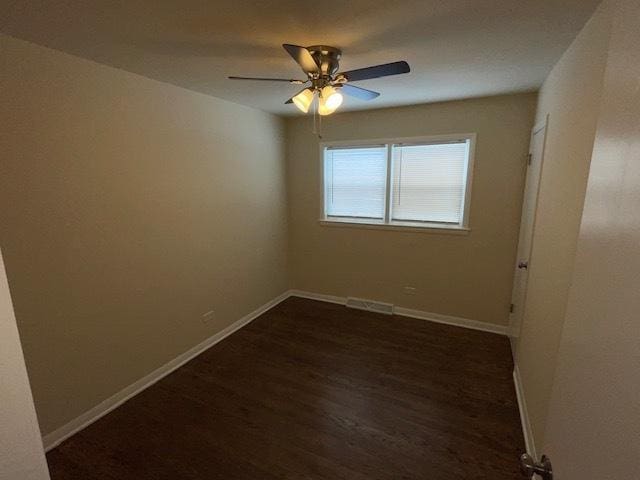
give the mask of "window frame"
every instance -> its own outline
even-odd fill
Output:
[[[406,230],[415,231],[463,234],[470,231],[469,218],[475,158],[476,133],[462,133],[458,134],[448,134],[413,137],[387,138],[379,138],[363,140],[329,141],[320,142],[319,146],[320,182],[320,224],[328,226],[340,226],[381,229],[388,230]],[[393,145],[402,144],[434,144],[452,142],[457,141],[469,141],[468,159],[466,171],[462,219],[459,224],[415,221],[400,222],[391,220],[391,205],[393,182]],[[370,219],[359,219],[355,217],[331,217],[326,215],[325,192],[325,149],[338,147],[349,148],[367,147],[385,145],[387,150],[385,204],[384,218],[380,220]]]

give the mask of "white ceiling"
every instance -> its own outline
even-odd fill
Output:
[[[306,46],[320,44],[343,48],[342,71],[399,60],[408,60],[413,72],[401,76],[358,82],[359,86],[379,91],[383,95],[369,103],[348,97],[341,110],[385,107],[533,90],[538,88],[551,68],[592,13],[600,0],[325,0],[318,2],[284,1],[208,0],[0,0],[0,32],[190,89],[279,114],[295,114],[296,107],[282,103],[300,89],[296,85],[230,81],[225,78],[230,75],[267,76],[306,78],[281,46],[282,42]]]

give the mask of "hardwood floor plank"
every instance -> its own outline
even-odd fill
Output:
[[[441,480],[468,479],[512,480],[518,476],[517,458],[524,448],[511,372],[512,364],[508,340],[501,336],[418,320],[347,309],[343,306],[291,297],[47,454],[53,480],[74,479],[343,479],[355,480],[420,479]]]

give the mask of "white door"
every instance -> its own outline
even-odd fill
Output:
[[[48,480],[49,477],[39,428],[37,420],[17,329],[2,258],[0,252],[0,480]]]
[[[612,31],[599,118],[577,249],[575,266],[560,346],[544,440],[539,451],[550,456],[556,480],[640,480],[640,2],[636,0],[617,0],[614,4]]]
[[[534,127],[531,134],[530,149],[525,184],[520,228],[511,304],[510,323],[510,336],[515,337],[519,336],[525,302],[533,232],[541,171],[543,160],[547,126],[547,119]]]

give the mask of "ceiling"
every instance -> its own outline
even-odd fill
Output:
[[[193,90],[279,114],[296,114],[296,108],[283,102],[299,90],[297,85],[230,81],[225,78],[230,75],[273,76],[288,78],[306,78],[280,45],[284,43],[307,45],[325,44],[342,48],[341,71],[407,59],[413,70],[407,75],[357,82],[359,86],[379,91],[383,95],[369,103],[347,97],[341,110],[385,107],[535,90],[593,12],[600,0],[325,0],[321,2],[244,0],[0,0],[0,32]]]

